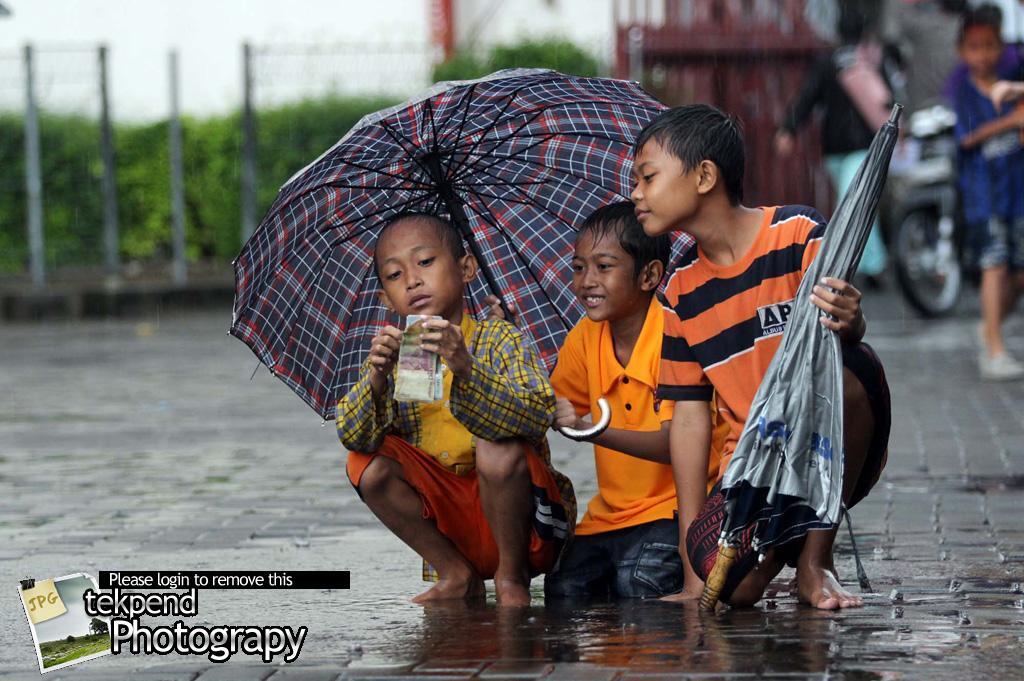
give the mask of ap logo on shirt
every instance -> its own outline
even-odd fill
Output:
[[[764,337],[783,333],[791,312],[793,300],[790,300],[761,307],[757,310],[762,331],[761,336]]]

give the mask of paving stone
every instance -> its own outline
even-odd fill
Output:
[[[267,665],[262,667],[229,665],[223,666],[211,667],[205,670],[194,681],[263,681],[269,677],[275,672],[274,668]]]

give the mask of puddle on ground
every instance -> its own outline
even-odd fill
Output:
[[[1024,630],[1013,623],[1013,597],[1004,586],[1008,619],[1000,630],[973,630],[959,614],[957,593],[946,593],[945,608],[914,606],[917,594],[910,590],[897,618],[890,617],[892,607],[882,594],[871,598],[865,608],[836,613],[820,612],[801,607],[790,597],[779,598],[769,607],[720,612],[710,616],[698,612],[695,606],[649,601],[607,603],[551,602],[526,609],[497,608],[493,603],[436,605],[414,610],[400,600],[364,604],[352,603],[346,609],[346,632],[363,631],[362,640],[337,642],[356,667],[412,666],[428,660],[432,669],[455,668],[474,660],[502,660],[582,663],[617,668],[694,671],[707,674],[844,672],[844,678],[897,678],[889,674],[912,671],[917,664],[928,664],[934,678],[959,678],[983,648],[991,661],[993,650],[1006,649],[1006,658],[1018,657]]]

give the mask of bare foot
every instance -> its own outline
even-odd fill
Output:
[[[680,592],[660,597],[660,600],[670,602],[679,602],[694,601],[700,599],[703,593],[703,585],[700,589],[685,589]]]
[[[442,578],[430,589],[411,599],[414,604],[424,604],[432,601],[457,599],[468,600],[483,599],[486,594],[484,582],[474,576],[468,579],[458,578]]]
[[[832,568],[810,565],[800,565],[797,570],[797,577],[798,597],[801,602],[819,609],[830,610],[852,607],[859,607],[863,605],[862,599],[845,590],[840,584]]]
[[[528,582],[525,584],[520,581],[511,579],[495,579],[495,586],[498,606],[525,607],[531,605],[531,597],[529,589]]]

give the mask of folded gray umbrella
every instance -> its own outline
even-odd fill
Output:
[[[820,250],[802,279],[782,341],[753,400],[746,423],[722,482],[726,513],[718,558],[706,585],[700,605],[707,610],[714,607],[743,532],[753,526],[752,548],[761,554],[770,547],[804,536],[809,530],[834,528],[841,521],[844,460],[843,445],[843,367],[838,335],[820,324],[821,311],[810,302],[811,290],[824,275],[847,280],[853,275],[867,240],[897,137],[901,107],[897,105],[874,139],[866,157],[828,225]]]

